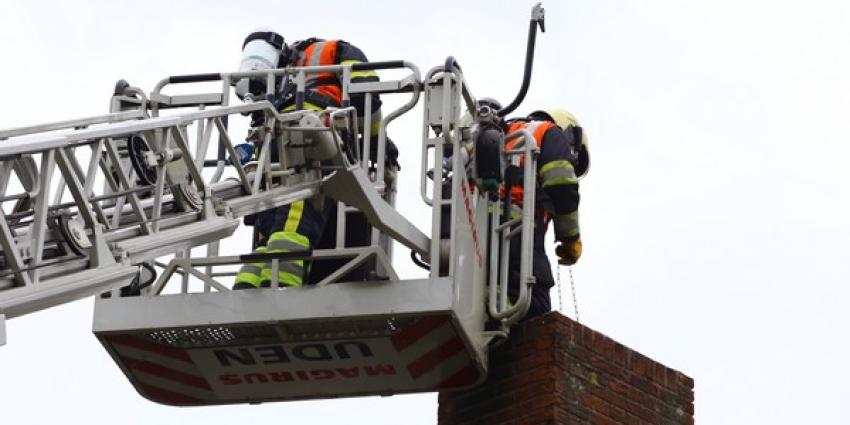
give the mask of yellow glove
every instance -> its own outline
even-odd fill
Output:
[[[582,252],[582,242],[580,238],[577,238],[573,240],[560,240],[560,245],[556,246],[555,252],[559,258],[558,263],[564,265],[572,265],[576,263],[581,256]]]

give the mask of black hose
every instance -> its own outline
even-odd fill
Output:
[[[141,269],[136,275],[128,286],[122,287],[120,291],[120,296],[123,297],[137,296],[141,295],[141,290],[150,286],[156,281],[157,273],[154,267],[148,263],[140,263],[139,266],[146,269],[150,274],[150,278],[144,282],[140,282]],[[107,298],[109,293],[105,293],[102,297]]]
[[[514,100],[508,105],[497,111],[497,115],[500,117],[504,117],[515,110],[525,98],[530,84],[534,54],[534,50],[536,38],[537,20],[532,19],[530,22],[524,73],[522,85],[519,92]]]
[[[456,59],[452,56],[448,56],[445,61],[444,66],[446,72],[454,72],[455,68],[459,71],[463,71],[462,70],[459,64]]]
[[[143,289],[148,287],[152,285],[156,281],[157,275],[156,269],[152,265],[148,263],[140,263],[139,265],[147,270],[150,274],[150,278],[142,283],[138,283],[138,289]],[[141,274],[141,271],[136,278],[137,280]]]
[[[422,268],[426,270],[430,270],[430,265],[419,258],[417,256],[415,251],[411,249],[411,258],[412,262],[421,268]]]

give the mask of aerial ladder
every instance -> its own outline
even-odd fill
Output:
[[[510,136],[525,139],[514,151],[504,151],[504,134],[494,134],[494,121],[515,109],[527,91],[537,25],[543,28],[543,9],[539,4],[532,9],[525,77],[519,95],[508,107],[496,111],[476,101],[454,57],[422,74],[414,64],[402,60],[327,66],[290,67],[268,70],[174,76],[161,80],[149,93],[122,80],[115,86],[109,114],[0,131],[0,344],[5,344],[5,320],[94,295],[94,334],[141,396],[162,404],[192,406],[448,390],[473,386],[487,377],[489,348],[508,337],[510,326],[521,320],[530,305],[532,238],[537,146],[527,130]],[[294,202],[320,199],[338,203],[336,247],[329,249],[223,256],[219,250],[246,216]],[[420,195],[431,214],[431,231],[422,232],[394,207],[397,181],[387,162],[387,126],[422,103]],[[232,86],[243,79],[265,79],[270,95],[276,79],[287,79],[296,85],[297,110],[280,113],[271,96],[232,104]],[[286,287],[276,280],[281,261],[345,260],[344,265],[314,285]],[[335,72],[342,86],[343,107],[317,111],[300,109],[309,75]],[[351,94],[363,94],[367,112],[375,95],[404,97],[408,101],[384,117],[375,140],[358,126],[371,129],[370,116],[359,117],[349,101]],[[260,112],[265,118],[250,132],[262,141],[254,160],[245,162],[227,127],[233,119]],[[230,291],[236,265],[266,261],[273,265],[271,288]],[[523,162],[525,196],[517,218],[498,196],[506,164]],[[392,266],[393,242],[410,249],[414,261],[429,270],[426,278],[400,279]],[[371,227],[371,245],[347,247],[344,238],[349,213],[363,214]],[[508,251],[518,243],[522,254],[518,295],[508,298]],[[403,78],[373,82],[351,82],[352,71],[396,70]],[[347,273],[367,263],[374,269],[367,281],[343,281]],[[460,122],[465,110],[474,118],[472,124]]]

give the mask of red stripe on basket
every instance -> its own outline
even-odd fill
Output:
[[[408,370],[413,378],[416,379],[436,367],[445,360],[463,349],[463,344],[459,338],[454,338],[431,350],[408,365]]]
[[[459,387],[470,385],[476,382],[480,377],[480,373],[477,368],[472,365],[469,365],[459,371],[437,385],[436,389]]]
[[[139,384],[141,391],[149,398],[154,401],[172,405],[193,405],[200,404],[204,401],[194,397],[161,388],[156,386],[145,384]]]
[[[190,386],[206,390],[212,390],[207,381],[202,377],[171,369],[148,361],[135,359],[130,357],[122,356],[121,360],[128,368],[156,376]]]
[[[404,329],[399,333],[391,337],[392,342],[397,351],[401,351],[420,340],[426,335],[446,323],[449,319],[447,315],[431,316],[423,318],[417,321],[412,325]]]
[[[106,337],[107,341],[112,344],[116,344],[154,353],[160,355],[189,363],[193,362],[184,350],[174,348],[155,343],[141,338],[129,335],[114,335]]]

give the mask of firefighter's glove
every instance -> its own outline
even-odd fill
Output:
[[[575,238],[557,241],[560,243],[556,247],[555,251],[558,258],[558,263],[564,265],[572,265],[576,263],[581,256],[582,252],[582,242],[579,236]]]
[[[257,127],[252,127],[248,130],[248,134],[244,140],[248,143],[252,143],[257,145],[261,145],[266,137],[267,127],[263,126],[259,126]]]

